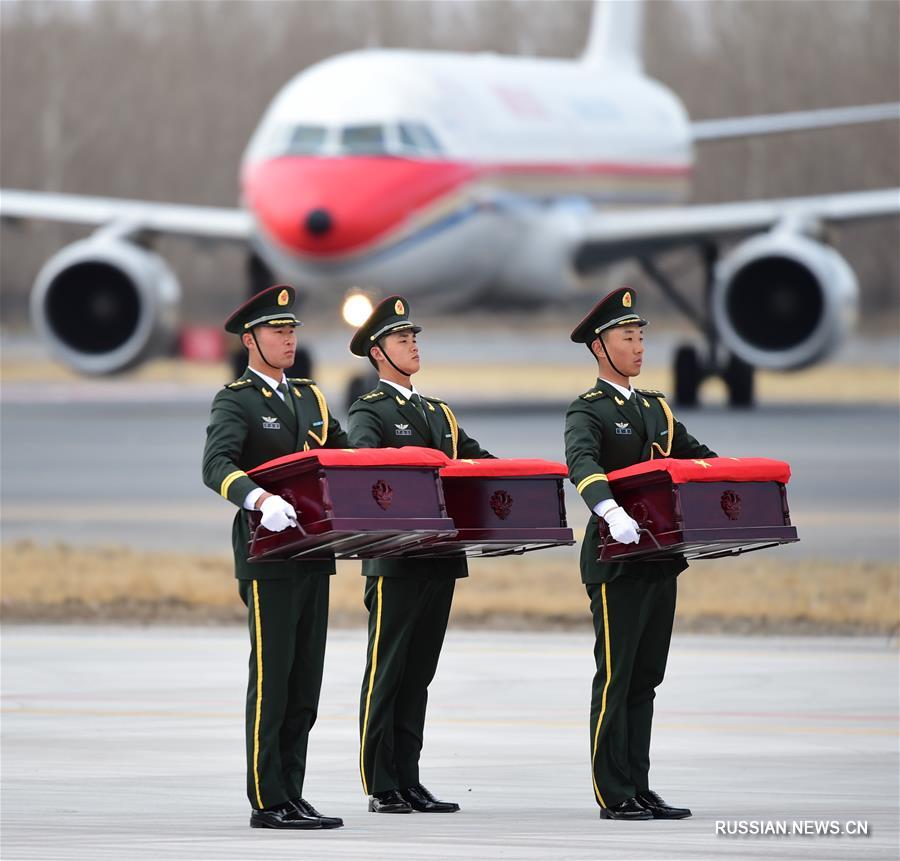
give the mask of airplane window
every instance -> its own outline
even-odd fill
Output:
[[[416,128],[430,150],[436,153],[441,152],[441,146],[438,140],[427,126],[423,124],[417,124]]]
[[[322,153],[324,146],[327,131],[324,127],[314,126],[297,126],[292,128],[285,146],[284,155],[310,155]]]
[[[440,152],[440,146],[434,136],[425,125],[418,123],[399,123],[399,138],[404,149],[420,153],[434,154]]]
[[[345,152],[351,154],[383,154],[387,152],[384,127],[376,125],[366,125],[364,126],[349,126],[344,128],[341,133],[341,149]]]

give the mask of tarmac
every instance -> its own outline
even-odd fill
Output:
[[[657,696],[651,784],[667,801],[693,807],[694,818],[676,822],[621,823],[601,820],[591,790],[587,717],[592,670],[591,637],[582,633],[494,633],[457,630],[451,624],[437,676],[431,688],[421,779],[439,796],[462,804],[458,815],[380,816],[368,813],[357,773],[357,710],[365,647],[364,630],[341,630],[330,633],[319,720],[312,734],[305,796],[323,812],[345,818],[345,828],[330,832],[288,833],[250,830],[244,779],[243,710],[248,642],[243,629],[5,626],[2,643],[2,858],[7,859],[367,859],[638,859],[896,859],[898,846],[898,657],[895,644],[874,639],[712,637],[675,635],[666,679]],[[750,829],[786,829],[787,833],[754,835]]]
[[[200,463],[211,396],[189,402],[97,400],[62,403],[4,403],[0,412],[3,542],[26,540],[82,546],[125,546],[141,550],[163,549],[208,554],[227,553],[233,507],[201,484]],[[764,553],[789,558],[890,561],[900,559],[900,476],[897,459],[900,419],[897,408],[878,404],[800,404],[763,405],[752,411],[736,413],[720,407],[676,413],[694,435],[723,455],[772,457],[789,461],[793,472],[787,496],[801,542]],[[463,428],[498,456],[564,460],[564,409],[511,412],[502,407],[468,413],[454,405]],[[587,520],[587,510],[570,483],[565,483],[569,523],[580,537]]]

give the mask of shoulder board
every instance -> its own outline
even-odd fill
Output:
[[[287,378],[287,382],[296,385],[314,385],[315,381],[311,379],[305,378]]]
[[[591,401],[604,397],[605,393],[601,390],[595,388],[582,393],[579,397],[584,400]]]
[[[374,390],[360,397],[360,400],[368,401],[372,401],[377,400],[385,396],[385,392],[378,390]]]
[[[226,385],[226,388],[233,389],[239,389],[247,386],[252,384],[252,379],[248,378],[242,378],[237,380]]]
[[[665,393],[661,391],[657,390],[645,389],[635,389],[636,392],[644,396],[658,398],[665,398]]]
[[[423,395],[419,395],[422,399],[433,403],[438,404],[444,403],[444,401],[440,398]]]

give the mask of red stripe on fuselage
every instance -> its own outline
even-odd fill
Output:
[[[355,252],[393,231],[416,213],[462,189],[468,182],[515,178],[525,181],[558,178],[609,176],[612,181],[683,179],[691,173],[690,166],[611,163],[577,164],[494,164],[477,166],[448,161],[421,161],[390,157],[364,156],[331,158],[287,156],[248,166],[243,175],[244,198],[268,236],[284,248],[301,255],[328,258]]]

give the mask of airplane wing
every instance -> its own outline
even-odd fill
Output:
[[[577,268],[582,271],[628,257],[694,243],[700,240],[731,237],[769,228],[781,223],[796,225],[800,229],[817,224],[876,218],[900,214],[900,188],[884,189],[817,196],[611,212],[594,212],[585,217],[578,240]]]
[[[695,142],[712,142],[748,137],[862,124],[900,119],[900,103],[884,103],[869,105],[782,113],[691,122],[692,137]]]
[[[103,227],[107,226],[123,237],[138,233],[158,233],[198,239],[245,243],[249,241],[253,225],[252,216],[246,210],[161,203],[147,201],[0,189],[0,218],[9,221],[55,221]]]

